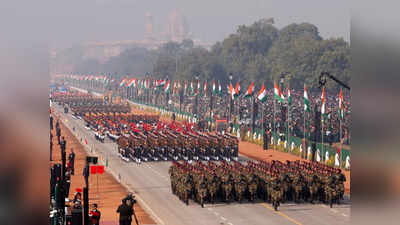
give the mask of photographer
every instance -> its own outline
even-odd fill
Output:
[[[130,223],[131,225],[132,219],[132,214],[134,217],[135,221],[137,225],[139,225],[134,209],[134,204],[137,202],[134,195],[131,193],[129,193],[125,199],[126,199],[127,203],[127,205],[131,208],[132,212],[132,213],[129,219],[130,219],[129,225]]]
[[[130,192],[126,198],[122,199],[122,204],[118,207],[117,212],[118,213],[120,213],[120,217],[119,222],[120,220],[120,225],[130,225],[132,222],[132,215],[134,216],[136,224],[138,225],[139,224],[134,211],[134,205],[136,202],[133,195]]]

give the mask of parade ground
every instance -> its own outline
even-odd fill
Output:
[[[140,164],[124,161],[118,156],[117,145],[108,139],[103,143],[96,141],[93,132],[85,128],[83,121],[75,118],[69,114],[64,114],[59,106],[55,106],[56,115],[60,115],[61,120],[68,129],[67,136],[67,154],[70,147],[76,148],[77,159],[76,174],[72,179],[71,193],[77,187],[82,187],[83,183],[82,168],[85,154],[98,156],[101,164],[106,165],[106,174],[99,175],[99,184],[97,193],[97,179],[95,175],[90,178],[91,186],[91,201],[98,201],[99,209],[104,215],[101,221],[111,221],[103,224],[111,224],[117,220],[116,208],[125,194],[130,191],[134,193],[139,203],[136,213],[139,217],[140,224],[193,225],[219,225],[224,224],[229,225],[288,224],[307,224],[314,225],[348,224],[350,220],[350,201],[346,200],[332,208],[323,204],[315,204],[303,203],[295,204],[290,202],[281,205],[278,212],[274,211],[270,204],[263,202],[250,203],[246,201],[241,204],[237,203],[226,204],[220,203],[214,205],[206,204],[204,208],[190,200],[188,206],[171,193],[170,179],[168,172],[171,162],[148,162]],[[264,160],[297,160],[295,156],[273,150],[263,151],[261,147],[250,143],[241,142],[239,148],[240,156],[238,161],[246,161],[250,158]],[[346,173],[347,181],[345,189],[349,189],[349,174]],[[60,151],[56,148],[54,155]]]

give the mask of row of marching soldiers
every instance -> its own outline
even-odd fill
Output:
[[[83,105],[75,106],[77,105],[70,106],[71,110],[72,111],[74,116],[79,117],[84,117],[85,115],[92,114],[100,114],[107,113],[105,114],[111,113],[115,116],[117,113],[120,114],[125,113],[125,114],[130,112],[130,108],[128,104],[114,104],[110,105],[104,104],[97,104],[95,105]]]
[[[130,108],[128,103],[124,104],[108,104],[103,98],[94,96],[90,94],[85,93],[73,92],[68,92],[66,93],[57,93],[52,96],[52,100],[65,107],[69,107],[73,113],[77,117],[84,117],[88,113],[92,113],[96,114],[103,113],[113,113],[114,115],[117,113],[130,113]]]
[[[213,204],[217,201],[230,202],[234,199],[240,203],[246,198],[249,201],[253,202],[257,199],[271,203],[276,211],[281,203],[287,201],[302,202],[308,201],[312,203],[315,201],[321,201],[330,204],[330,208],[335,201],[338,205],[344,194],[344,183],[346,179],[340,169],[336,169],[316,162],[294,161],[288,161],[285,163],[278,161],[267,162],[261,161],[248,161],[246,165],[238,162],[230,163],[225,162],[219,163],[209,162],[206,164],[199,162],[192,164],[185,162],[180,162],[174,161],[169,170],[172,193],[177,195],[184,203],[189,204],[189,198],[197,202],[203,207],[206,201]]]
[[[105,134],[109,134],[110,140],[117,141],[119,136],[124,135],[128,135],[133,128],[132,125],[142,123],[154,123],[159,120],[159,116],[155,114],[151,115],[122,114],[116,115],[110,113],[104,112],[102,113],[96,113],[98,114],[91,113],[87,113],[83,119],[85,122],[87,127],[91,128],[93,130],[101,136],[105,137]],[[104,142],[104,138],[97,138],[101,141]]]
[[[154,129],[148,130],[144,129],[139,131],[134,134],[131,133],[129,137],[121,136],[118,140],[118,146],[119,152],[127,161],[130,160],[138,162],[142,161],[177,160],[185,160],[190,162],[200,160],[224,160],[229,161],[238,159],[238,141],[236,137],[229,135],[222,135],[211,133],[202,133],[198,132],[194,133],[188,132],[179,132],[167,128],[160,130]]]

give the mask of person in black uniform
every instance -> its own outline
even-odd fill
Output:
[[[120,214],[119,219],[119,224],[122,225],[130,225],[131,223],[131,217],[133,214],[133,208],[128,205],[127,203],[127,199],[123,199],[122,202],[122,203],[118,208],[116,212]]]
[[[61,130],[60,128],[56,126],[56,134],[58,142],[58,144],[60,144]]]
[[[65,197],[68,198],[69,194],[71,181],[70,178],[71,180],[70,172],[66,172],[65,177]]]
[[[62,151],[65,151],[66,149],[66,141],[63,135],[60,143],[60,147]]]
[[[50,130],[53,130],[53,117],[50,113],[50,119],[49,117],[50,123]]]
[[[71,148],[71,151],[68,157],[71,167],[71,175],[74,175],[74,164],[75,154],[73,148]]]

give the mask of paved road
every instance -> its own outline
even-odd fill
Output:
[[[158,224],[173,225],[253,225],[277,224],[282,225],[302,224],[313,225],[350,224],[350,203],[346,203],[339,205],[335,205],[333,209],[321,204],[282,204],[276,213],[268,203],[239,203],[208,205],[207,203],[203,209],[197,204],[191,201],[188,207],[171,193],[168,169],[171,163],[169,162],[153,162],[143,163],[139,165],[135,163],[122,161],[117,155],[116,144],[109,141],[103,144],[95,140],[93,133],[85,128],[82,120],[74,119],[70,114],[66,115],[62,113],[60,108],[56,106],[57,111],[61,113],[63,120],[70,129],[75,129],[74,134],[84,143],[85,137],[88,142],[88,151],[96,155],[100,156],[102,160],[108,159],[108,170],[121,180],[121,182],[137,194],[139,201]]]

